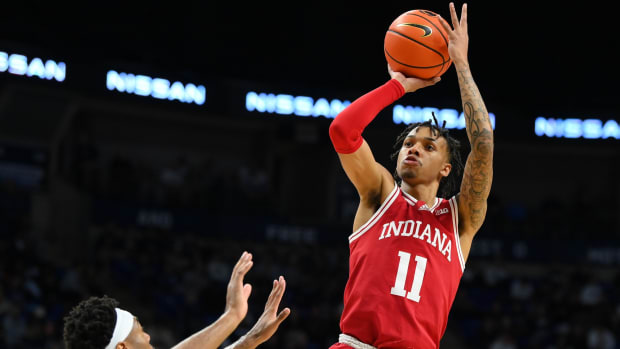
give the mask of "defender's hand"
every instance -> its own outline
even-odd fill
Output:
[[[239,322],[246,316],[248,309],[248,301],[252,288],[250,284],[243,284],[244,277],[253,265],[252,254],[244,251],[242,255],[234,267],[232,273],[227,289],[225,312],[230,314]]]
[[[258,345],[268,340],[276,331],[281,323],[290,315],[290,308],[284,308],[279,314],[277,311],[286,287],[286,281],[281,275],[278,280],[274,280],[273,287],[266,303],[264,311],[256,323],[246,336],[253,345]]]

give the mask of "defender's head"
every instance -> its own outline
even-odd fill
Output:
[[[105,296],[101,297],[92,297],[77,304],[65,318],[64,331],[64,340],[66,349],[152,349],[150,343],[150,337],[143,329],[137,318],[128,312],[118,308],[118,302],[112,298]]]

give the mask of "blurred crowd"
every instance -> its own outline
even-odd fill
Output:
[[[246,279],[253,287],[248,316],[230,340],[246,332],[261,313],[273,280],[282,274],[289,283],[281,306],[291,307],[292,313],[273,338],[262,346],[266,348],[326,348],[337,341],[344,288],[348,273],[348,235],[358,197],[341,173],[338,194],[323,199],[337,201],[333,206],[338,212],[331,228],[342,235],[324,239],[273,239],[228,231],[223,225],[192,226],[188,229],[175,229],[174,225],[145,225],[136,220],[119,224],[109,217],[90,221],[80,232],[87,244],[79,246],[80,253],[68,253],[65,259],[44,252],[48,247],[33,228],[33,197],[47,189],[44,184],[38,187],[24,187],[9,178],[0,179],[0,347],[10,349],[62,349],[63,318],[74,305],[92,295],[107,295],[118,299],[123,307],[139,316],[155,347],[166,348],[216,320],[224,309],[226,287],[233,265],[244,250],[253,253],[255,264]],[[570,251],[565,252],[575,260],[554,260],[554,246],[564,247],[566,242],[601,241],[617,247],[619,229],[614,204],[589,205],[578,197],[568,202],[547,197],[534,207],[515,202],[506,202],[495,193],[491,194],[486,222],[476,238],[450,317],[442,348],[539,349],[581,348],[594,349],[620,349],[620,271],[615,264],[598,264]],[[182,210],[204,207],[211,216],[228,215],[248,226],[264,224],[273,216],[293,214],[290,204],[277,202],[285,187],[274,185],[278,182],[276,165],[267,166],[265,161],[226,163],[206,159],[198,161],[182,154],[167,162],[141,162],[123,153],[101,155],[100,150],[87,144],[77,149],[63,176],[90,199]],[[547,240],[550,257],[546,261],[530,258],[517,259],[503,252],[484,253],[476,249],[490,239],[499,241],[526,240]],[[587,245],[572,244],[583,251]]]
[[[98,149],[87,144],[77,148],[75,161],[76,165],[67,175],[80,189],[97,198],[128,201],[142,204],[169,207],[193,208],[197,207],[206,208],[213,212],[222,213],[236,209],[250,208],[258,213],[266,213],[274,204],[273,198],[275,189],[265,166],[246,162],[233,162],[215,161],[208,156],[199,160],[189,159],[186,155],[180,154],[164,164],[155,165],[151,162],[141,161],[117,152],[103,157]]]

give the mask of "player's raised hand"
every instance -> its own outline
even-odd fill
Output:
[[[447,32],[449,37],[449,43],[448,48],[450,57],[455,64],[463,63],[467,63],[468,45],[468,35],[467,12],[467,5],[465,2],[462,7],[461,16],[459,21],[454,4],[451,2],[449,6],[451,18],[452,26],[444,19],[440,17],[440,21]]]
[[[278,309],[286,287],[286,281],[281,275],[278,280],[274,280],[272,290],[266,303],[264,311],[254,326],[248,332],[246,336],[253,344],[258,345],[266,341],[274,334],[281,323],[290,315],[290,308],[285,308],[278,314]]]
[[[431,79],[426,80],[413,77],[406,77],[403,73],[393,71],[388,63],[388,71],[391,77],[391,78],[395,79],[401,83],[406,92],[413,92],[421,88],[433,85],[440,81],[442,79],[439,77],[435,77]]]
[[[227,289],[225,313],[231,313],[239,322],[246,316],[248,309],[248,301],[252,288],[251,284],[243,284],[244,277],[253,265],[252,254],[244,251],[240,258],[234,267],[232,273]]]

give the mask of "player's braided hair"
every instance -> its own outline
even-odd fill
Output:
[[[63,335],[66,349],[104,349],[112,337],[116,321],[116,314],[115,309],[118,305],[118,301],[105,295],[102,297],[92,297],[81,302],[71,310],[64,320],[64,331]]]
[[[433,134],[445,139],[448,147],[448,160],[452,166],[452,168],[448,176],[441,179],[438,190],[439,197],[448,198],[456,193],[458,183],[463,167],[460,151],[460,142],[449,135],[448,129],[445,128],[446,121],[444,120],[441,126],[440,126],[433,112],[433,120],[429,120],[408,125],[402,133],[398,136],[394,145],[395,152],[391,154],[391,159],[396,160],[403,143],[408,134],[415,128],[421,126],[429,128]],[[400,185],[402,180],[395,169],[393,175],[397,183]]]

